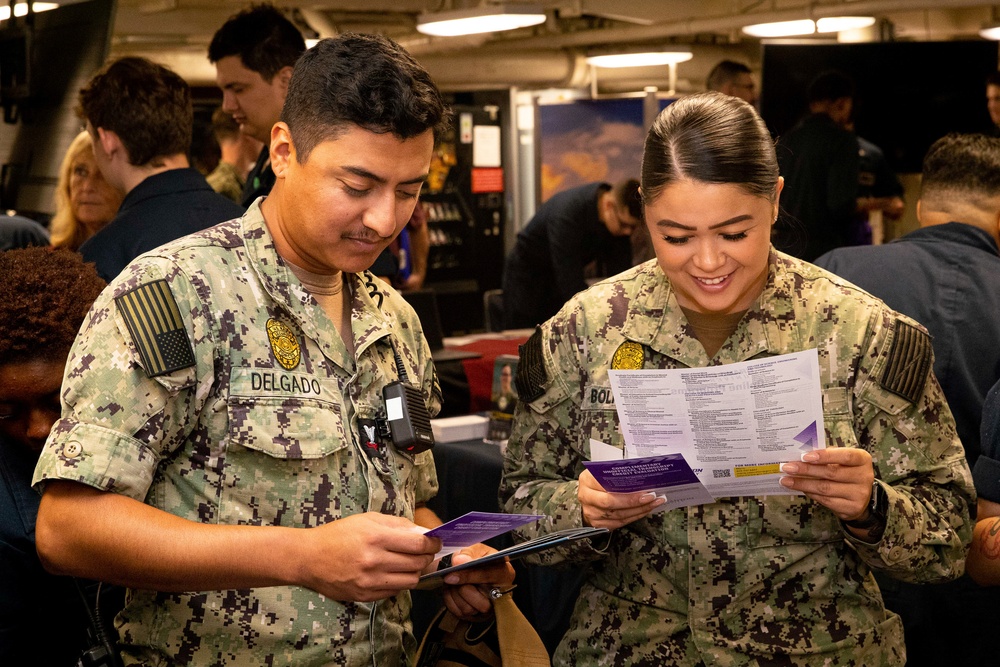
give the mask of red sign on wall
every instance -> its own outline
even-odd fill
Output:
[[[471,190],[473,194],[483,193],[504,192],[503,168],[473,168],[471,171]]]

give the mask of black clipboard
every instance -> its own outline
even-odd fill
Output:
[[[560,530],[515,545],[480,558],[458,565],[442,568],[430,573],[421,576],[416,589],[421,590],[432,589],[444,585],[444,577],[449,574],[472,568],[481,567],[505,558],[514,561],[527,555],[569,543],[580,539],[597,537],[611,532],[605,528],[583,527]]]

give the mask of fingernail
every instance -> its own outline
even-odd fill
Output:
[[[647,493],[642,496],[641,495],[640,501],[643,503],[647,503],[653,500],[657,497],[655,494],[651,493]]]
[[[801,460],[805,462],[813,462],[819,460],[819,455],[815,452],[807,452],[801,455]]]
[[[786,473],[793,474],[798,473],[800,469],[799,465],[796,463],[785,463],[780,466],[781,471]]]
[[[459,583],[460,577],[456,574],[452,574],[446,576],[444,580],[447,584],[453,585]]]
[[[789,477],[779,477],[779,483],[783,486],[790,488],[794,486],[794,480]]]

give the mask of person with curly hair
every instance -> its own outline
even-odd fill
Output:
[[[0,579],[0,664],[70,665],[84,640],[85,616],[70,579],[45,573],[35,552],[34,527],[40,496],[31,489],[31,478],[39,453],[51,427],[60,415],[60,386],[68,353],[88,310],[105,285],[92,266],[84,263],[79,255],[69,250],[36,247],[0,252],[0,320],[4,334],[0,336],[0,572],[5,573]],[[53,628],[58,628],[62,640],[52,642]]]
[[[54,247],[64,247],[75,251],[88,239],[110,222],[115,216],[121,204],[123,195],[106,181],[99,168],[93,152],[92,139],[86,131],[82,131],[71,142],[60,167],[56,192],[56,211],[50,223],[51,243]]]

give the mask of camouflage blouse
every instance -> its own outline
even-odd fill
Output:
[[[624,446],[607,373],[617,350],[638,350],[641,367],[657,369],[705,367],[817,348],[827,446],[863,448],[872,455],[876,474],[889,498],[888,524],[880,541],[870,545],[851,536],[832,512],[802,495],[721,498],[715,503],[656,513],[613,532],[607,544],[580,546],[542,554],[535,562],[589,568],[570,626],[554,658],[556,665],[903,665],[905,658],[901,621],[885,609],[871,570],[877,569],[906,581],[935,582],[960,576],[973,526],[969,517],[976,498],[951,413],[931,369],[932,353],[926,330],[865,292],[808,263],[772,251],[768,280],[762,294],[715,356],[709,359],[684,318],[668,280],[653,260],[578,294],[524,346],[517,376],[521,399],[506,452],[500,498],[507,511],[545,514],[548,518],[522,533],[524,537],[583,524],[576,484],[592,438]]]

